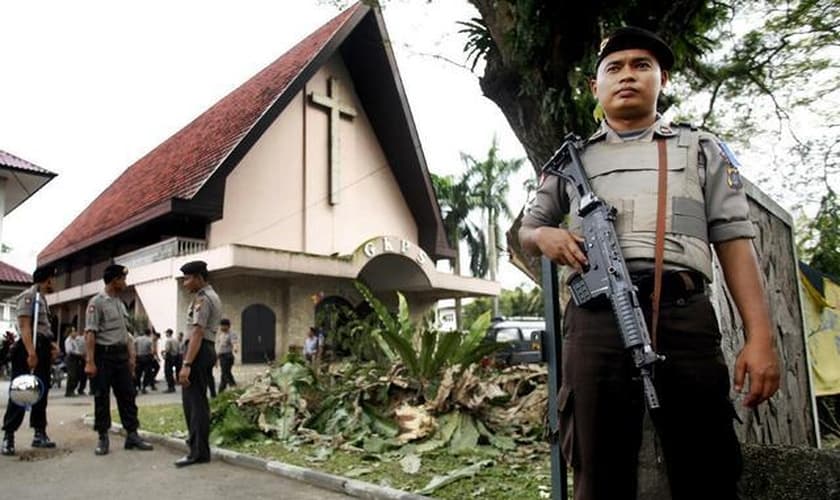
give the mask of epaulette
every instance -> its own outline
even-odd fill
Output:
[[[670,126],[676,127],[689,128],[693,131],[698,131],[699,127],[696,125],[690,122],[676,122],[672,121]]]

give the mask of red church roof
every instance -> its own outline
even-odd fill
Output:
[[[3,262],[0,262],[0,283],[9,284],[11,283],[16,284],[32,284],[32,276],[29,274],[17,268]]]
[[[176,199],[191,199],[231,152],[298,75],[318,54],[362,5],[357,3],[340,14],[299,43],[241,86],[233,91],[166,141],[132,165],[101,194],[39,254],[39,262],[51,262],[108,236],[112,229]]]

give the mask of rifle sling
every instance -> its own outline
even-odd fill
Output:
[[[657,210],[655,251],[654,286],[652,301],[652,316],[651,343],[654,349],[656,348],[659,310],[661,295],[664,260],[665,232],[667,188],[667,155],[666,142],[662,139],[657,139],[658,157],[658,177]]]

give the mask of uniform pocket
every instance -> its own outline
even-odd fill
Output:
[[[558,396],[559,430],[559,434],[561,448],[566,465],[577,466],[574,414],[574,396],[573,392],[569,387],[564,385],[560,390]]]

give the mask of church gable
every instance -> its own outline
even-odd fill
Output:
[[[213,247],[231,243],[325,255],[351,253],[366,240],[377,234],[395,235],[416,244],[418,231],[416,223],[365,111],[365,105],[356,93],[353,80],[341,56],[336,54],[314,74],[228,176],[225,185],[223,218],[211,225],[208,244]]]
[[[446,239],[442,218],[380,12],[358,3],[328,22],[137,162],[133,164],[39,254],[39,263],[54,263],[68,269],[94,265],[174,237],[205,240],[212,246],[232,242],[327,253],[349,252],[352,245],[367,238],[353,231],[359,217],[383,226],[382,230],[414,241],[433,258],[453,257],[454,251]],[[329,129],[329,76],[323,68],[332,68],[348,84],[357,111],[338,113],[336,138],[349,125],[357,136],[340,148],[339,163],[326,156],[337,182],[331,192],[319,193],[324,179],[312,177],[317,167],[306,155],[320,155],[328,145],[318,148],[303,138],[318,119],[326,122],[319,127]],[[349,176],[359,189],[369,189],[378,180],[378,198],[368,200],[369,210],[353,197],[345,204],[341,176]],[[276,172],[281,184],[259,185],[239,179],[249,170],[247,156],[254,156],[253,163]],[[238,207],[274,196],[287,204],[262,206],[275,217],[254,220]],[[326,196],[331,212],[308,209],[318,196]],[[283,142],[262,141],[269,128],[278,128]],[[311,102],[306,86],[321,81],[320,97]],[[363,168],[356,162],[354,148],[368,151]],[[297,148],[279,147],[294,139],[296,133],[300,134]],[[250,154],[257,144],[269,161],[267,168],[257,152]],[[325,225],[316,235],[308,231],[311,224]],[[298,124],[291,118],[277,119],[285,112],[293,118],[297,107]],[[230,176],[232,198],[226,199],[227,181]],[[395,180],[403,201],[393,197]],[[355,123],[363,123],[365,132],[357,135]],[[412,217],[403,217],[406,204]],[[349,168],[340,164],[347,155]],[[245,165],[240,173],[232,174],[240,165]],[[285,205],[298,203],[297,210]],[[283,239],[270,233],[284,233]]]

